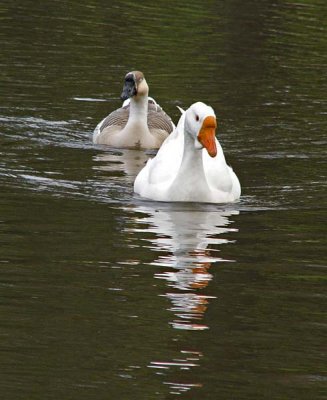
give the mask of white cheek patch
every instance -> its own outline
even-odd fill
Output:
[[[200,149],[199,150],[203,148],[203,146],[197,138],[196,137],[194,145],[196,149]]]

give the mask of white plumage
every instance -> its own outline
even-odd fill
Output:
[[[134,183],[134,191],[142,197],[153,200],[169,202],[173,201],[196,202],[218,203],[233,202],[240,197],[241,189],[239,181],[232,169],[226,163],[223,151],[218,141],[215,137],[216,123],[216,117],[212,108],[198,101],[182,113],[178,125],[163,143],[156,156],[148,161],[146,165],[137,176]]]

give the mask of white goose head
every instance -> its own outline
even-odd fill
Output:
[[[186,110],[185,115],[185,121],[184,125],[185,133],[190,135],[194,140],[194,145],[196,149],[206,148],[207,152],[211,157],[215,157],[217,153],[217,149],[215,140],[215,136],[217,124],[216,117],[214,112],[212,108],[201,102],[198,102],[193,104]]]
[[[123,91],[121,95],[121,99],[125,101],[130,98],[138,99],[138,98],[147,96],[149,92],[149,88],[146,81],[143,73],[139,71],[133,71],[126,74],[123,89]]]

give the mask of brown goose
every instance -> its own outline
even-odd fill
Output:
[[[123,148],[139,148],[152,149],[159,148],[161,144],[172,131],[175,127],[170,118],[155,101],[155,100],[148,96],[149,88],[142,72],[138,71],[133,71],[126,74],[123,90],[121,97],[124,102],[122,107],[116,110],[111,113],[97,125],[93,135],[93,143],[102,144]]]

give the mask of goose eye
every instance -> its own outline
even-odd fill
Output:
[[[197,114],[195,118],[197,122],[198,120],[199,122],[199,116]]]

